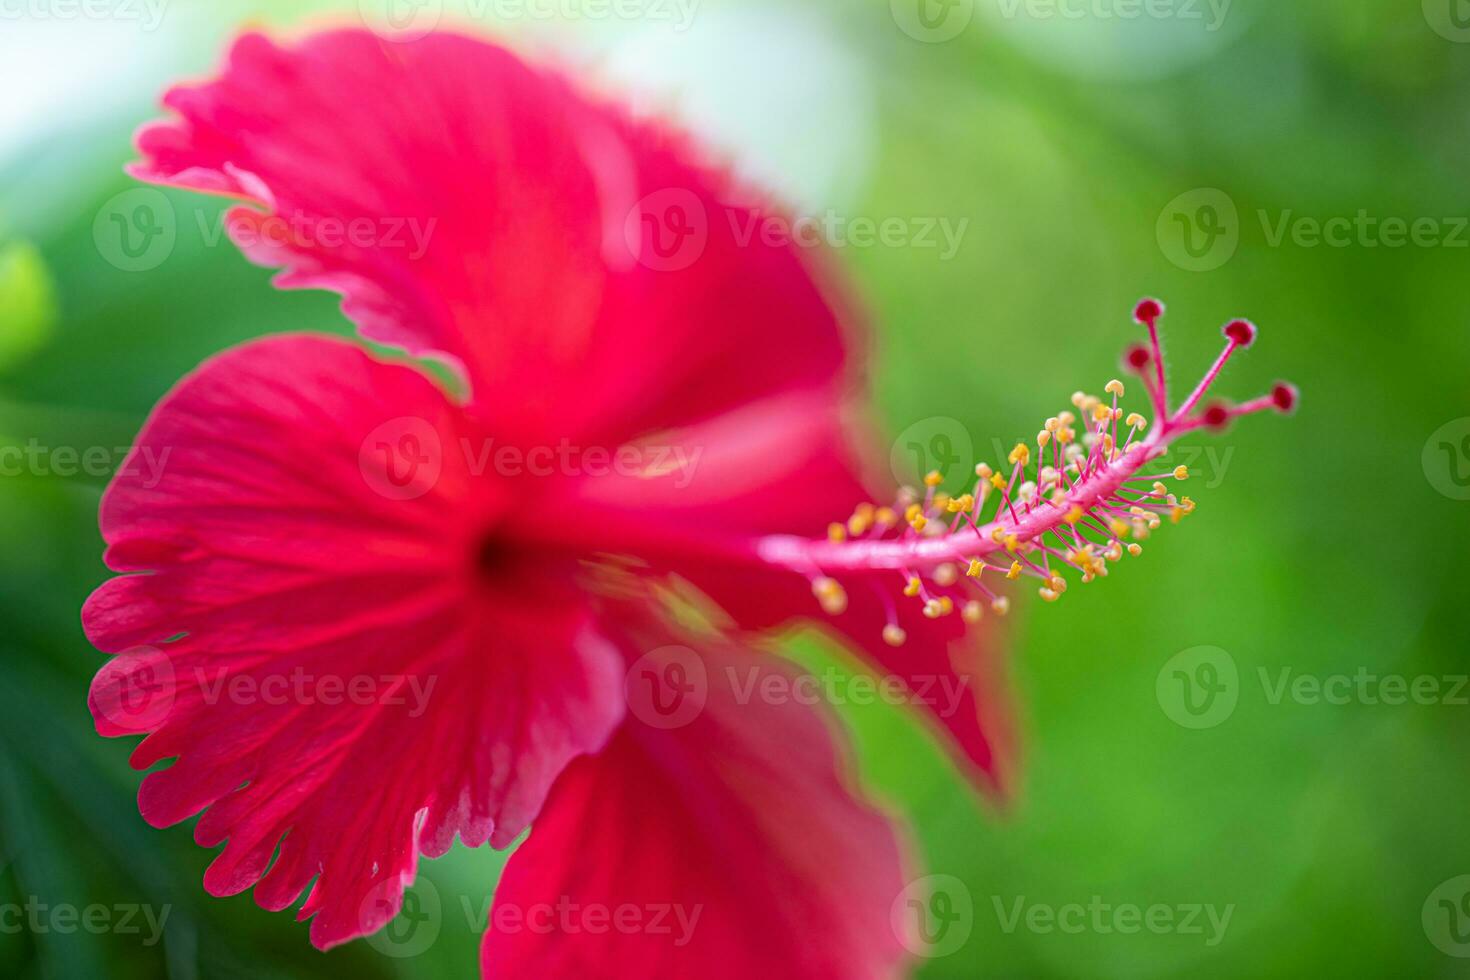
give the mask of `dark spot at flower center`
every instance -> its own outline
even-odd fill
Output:
[[[509,569],[512,560],[510,548],[506,544],[502,537],[487,531],[480,539],[475,556],[476,569],[481,578],[492,579],[505,575]]]

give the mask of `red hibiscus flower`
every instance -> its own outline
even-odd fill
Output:
[[[700,641],[707,677],[700,714],[675,730],[626,714],[627,665],[682,636],[653,611],[629,612],[654,580],[693,583],[740,629],[761,629],[827,609],[832,627],[913,691],[975,777],[994,777],[998,751],[980,721],[978,643],[958,644],[963,624],[900,601],[901,578],[872,576],[880,597],[849,605],[835,580],[761,557],[765,535],[822,536],[833,513],[862,513],[867,500],[841,416],[860,378],[850,330],[815,255],[734,234],[763,206],[696,163],[690,147],[488,44],[444,34],[401,45],[347,31],[318,35],[285,49],[253,34],[238,40],[219,79],[165,97],[177,117],[142,131],[140,178],[244,199],[228,216],[229,233],[254,261],[282,268],[278,285],[334,289],[364,337],[450,364],[453,378],[325,336],[283,335],[248,343],[208,361],[159,403],[134,452],[168,461],[160,480],[126,465],[107,491],[99,515],[113,577],[87,601],[83,623],[94,644],[117,655],[96,677],[90,705],[103,735],[147,734],[132,758],[139,769],[174,760],[142,781],[140,811],[160,827],[198,815],[197,842],[224,847],[205,875],[211,894],[253,891],[262,907],[283,910],[310,889],[300,914],[323,949],[378,928],[395,913],[419,854],[442,855],[454,841],[506,847],[542,815],[498,892],[497,908],[568,894],[612,909],[670,902],[702,917],[684,946],[648,930],[607,944],[645,975],[885,975],[902,957],[887,911],[901,884],[900,850],[888,825],[852,794],[819,715],[738,698],[726,667],[750,660],[737,643]],[[546,974],[586,968],[604,954],[576,940],[547,947],[545,930],[498,930],[492,919],[484,956],[488,967],[537,962]]]

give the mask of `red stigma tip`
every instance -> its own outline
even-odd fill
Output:
[[[1134,315],[1136,322],[1152,326],[1164,313],[1164,306],[1159,300],[1147,298],[1139,302],[1135,308]]]
[[[1142,345],[1132,345],[1124,352],[1124,363],[1130,369],[1140,372],[1150,364],[1152,356],[1148,348]]]
[[[1250,346],[1255,340],[1257,333],[1257,328],[1249,321],[1241,319],[1230,321],[1222,330],[1226,337],[1242,348]]]
[[[1283,382],[1279,382],[1272,388],[1271,399],[1273,404],[1278,411],[1284,414],[1289,414],[1295,409],[1299,396],[1298,389],[1293,385]]]
[[[1224,430],[1228,425],[1232,414],[1226,405],[1216,402],[1206,407],[1201,414],[1201,419],[1205,427],[1215,431]]]

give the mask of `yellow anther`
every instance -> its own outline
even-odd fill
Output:
[[[1060,594],[1047,587],[1043,587],[1038,590],[1038,594],[1047,602],[1056,602]]]
[[[946,616],[951,615],[954,611],[954,604],[952,599],[948,596],[944,596],[939,599],[940,609],[940,616]]]
[[[1175,505],[1170,509],[1170,518],[1172,523],[1178,524],[1185,514],[1185,512],[1182,507]]]
[[[1152,490],[1155,495],[1162,496],[1168,496],[1168,489],[1166,485],[1161,482],[1155,482],[1153,485]]]
[[[1126,425],[1132,428],[1141,430],[1147,428],[1147,419],[1139,413],[1135,412],[1128,415],[1126,421]]]
[[[969,577],[976,578],[980,578],[986,565],[978,559],[971,559],[968,566],[966,573]]]
[[[999,615],[1005,615],[1009,612],[1010,604],[1008,597],[1003,596],[995,598],[991,604],[992,609]]]
[[[837,523],[831,523],[828,528],[828,539],[835,543],[845,541],[847,534],[847,529],[844,525]]]
[[[932,576],[936,584],[945,587],[953,586],[959,580],[959,571],[954,564],[946,562],[936,566]]]
[[[882,631],[882,638],[889,646],[896,647],[902,647],[906,641],[906,632],[900,627],[895,624],[887,624]]]
[[[1120,544],[1115,541],[1106,548],[1103,555],[1110,561],[1116,562],[1122,559],[1122,548]]]
[[[1011,464],[1024,466],[1029,462],[1030,456],[1030,448],[1024,443],[1017,443],[1007,458]]]
[[[947,510],[952,497],[946,493],[940,492],[935,494],[933,502],[935,508],[941,511]]]
[[[1084,518],[1086,512],[1079,506],[1074,504],[1064,517],[1065,521],[1070,525],[1074,526]]]
[[[1189,479],[1189,472],[1188,467],[1180,464],[1173,472],[1174,478],[1181,481]]]
[[[1082,404],[1088,397],[1085,393],[1079,390],[1073,393],[1070,400],[1073,405],[1080,408]]]
[[[889,507],[880,507],[875,514],[875,523],[881,528],[892,527],[897,521],[897,516],[894,510]]]
[[[923,608],[923,614],[926,618],[935,619],[943,615],[942,609],[942,605],[938,599],[931,599],[926,602]]]
[[[924,480],[925,485],[932,488],[939,486],[943,479],[940,471],[931,471],[925,475]]]
[[[1046,431],[1054,433],[1061,425],[1060,419],[1057,417],[1050,417],[1045,423],[1044,427]]]
[[[871,503],[861,503],[855,508],[853,516],[870,523],[874,520],[878,509]]]
[[[980,602],[972,600],[965,603],[961,612],[962,617],[965,622],[972,625],[977,624],[983,620],[984,614],[984,607]]]
[[[995,473],[990,478],[989,482],[996,490],[1005,491],[1008,487],[1008,482],[1000,473]]]
[[[848,521],[847,526],[848,532],[853,536],[859,536],[867,532],[872,527],[872,518],[863,516],[855,513]]]
[[[1059,594],[1064,593],[1067,589],[1067,580],[1058,575],[1052,577],[1048,580],[1047,584],[1051,589]]]
[[[910,597],[915,597],[919,595],[922,587],[921,580],[917,577],[910,577],[903,590],[905,596]]]
[[[1076,417],[1071,411],[1062,411],[1057,417],[1062,426],[1064,427],[1072,425],[1076,421]]]
[[[1042,429],[1037,436],[1037,443],[1039,448],[1044,449],[1049,443],[1051,439],[1051,432]]]
[[[1127,546],[1127,550],[1130,556],[1137,557],[1142,553],[1141,545],[1135,543],[1131,543]]]
[[[1094,421],[1099,423],[1111,420],[1113,412],[1109,407],[1103,405],[1099,405],[1094,408],[1092,413]]]
[[[995,527],[991,533],[991,540],[998,544],[1003,542],[1005,535],[1004,529],[1000,527]]]
[[[905,521],[911,523],[922,515],[924,508],[919,504],[915,503],[909,505],[905,510]]]
[[[1193,512],[1196,506],[1195,502],[1190,497],[1186,496],[1181,499],[1180,505],[1185,514],[1189,514]]]
[[[1106,393],[1115,395],[1122,398],[1124,394],[1124,385],[1119,379],[1114,379],[1109,381],[1105,388]]]
[[[1056,435],[1058,443],[1062,445],[1072,444],[1075,439],[1075,433],[1071,428],[1063,427]]]
[[[1006,550],[1013,553],[1018,550],[1020,543],[1018,537],[1013,533],[1004,535],[1003,543]]]
[[[838,615],[846,610],[848,603],[847,596],[842,586],[836,580],[826,577],[822,577],[813,581],[812,586],[813,593],[818,599],[824,611],[831,615]]]
[[[1020,578],[1023,568],[1022,564],[1018,561],[1014,561],[1007,573],[1006,577],[1010,580],[1016,580]]]
[[[909,523],[915,532],[922,532],[928,524],[928,519],[922,515],[912,518]]]
[[[985,463],[978,463],[975,469],[976,476],[983,480],[989,480],[993,472],[989,465]]]

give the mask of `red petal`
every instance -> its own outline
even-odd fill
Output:
[[[664,646],[634,664],[662,677],[673,666],[688,670],[691,713],[680,708],[677,727],[655,727],[632,715],[604,753],[575,762],[555,787],[547,808],[507,867],[497,891],[481,956],[485,976],[684,978],[888,977],[895,975],[907,957],[891,922],[891,908],[904,887],[904,860],[889,822],[853,794],[845,761],[834,757],[834,739],[822,715],[797,701],[758,695],[764,685],[793,679],[769,658],[729,649],[697,654],[687,647]]]
[[[183,118],[143,129],[136,175],[157,182],[242,196],[260,207],[232,211],[231,231],[255,261],[285,268],[279,286],[331,288],[344,294],[344,311],[369,337],[419,352],[442,351],[466,364],[476,396],[505,439],[545,433],[545,418],[557,421],[555,436],[627,435],[701,418],[765,393],[832,382],[844,363],[844,340],[796,245],[765,242],[751,205],[735,201],[723,181],[689,162],[689,151],[668,134],[581,98],[561,78],[528,67],[502,48],[443,33],[403,45],[360,31],[317,34],[286,50],[255,34],[239,38],[218,81],[171,91],[164,101]],[[654,234],[689,246],[665,256],[654,250]],[[676,220],[689,235],[669,239]]]
[[[381,362],[341,340],[288,336],[255,342],[220,356],[187,379],[159,405],[102,504],[101,521],[112,568],[140,572],[106,582],[86,603],[83,625],[98,647],[123,654],[98,673],[89,701],[101,734],[151,733],[133,756],[137,768],[176,758],[142,783],[139,808],[153,825],[170,825],[209,807],[195,834],[206,847],[230,840],[205,877],[212,894],[232,894],[259,882],[257,902],[284,909],[316,878],[302,917],[315,915],[311,939],[323,948],[375,929],[392,914],[418,853],[442,853],[457,834],[467,843],[505,846],[526,827],[568,759],[601,747],[622,714],[620,658],[588,630],[588,614],[559,590],[559,576],[530,556],[506,555],[521,589],[511,605],[478,578],[476,546],[497,511],[492,483],[471,481],[463,454],[447,450],[470,424],[427,378],[409,367]],[[411,468],[399,458],[392,481],[373,450],[408,437],[422,460]]]

